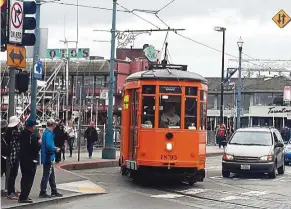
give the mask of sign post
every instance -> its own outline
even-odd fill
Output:
[[[21,44],[22,42],[23,24],[23,2],[14,0],[11,0],[10,8],[9,29],[9,42],[12,43]]]

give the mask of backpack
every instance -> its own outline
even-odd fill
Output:
[[[218,132],[218,136],[221,137],[225,137],[225,130],[224,129],[220,129]]]

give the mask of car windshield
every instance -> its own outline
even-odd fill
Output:
[[[246,145],[255,145],[264,146],[268,146],[272,145],[272,137],[270,132],[259,132],[249,131],[251,132],[243,131],[239,131],[235,133],[229,143],[229,144]]]

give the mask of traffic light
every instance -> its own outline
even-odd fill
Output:
[[[1,52],[6,51],[7,35],[7,19],[8,13],[7,4],[7,0],[2,0],[0,1],[1,11]]]
[[[34,46],[36,41],[36,37],[34,33],[25,33],[26,30],[34,30],[36,27],[36,21],[35,17],[34,17],[30,16],[36,13],[36,2],[34,1],[24,1],[23,4],[23,10],[24,14],[23,23],[23,28],[22,45],[25,46]],[[29,16],[26,15],[31,15]]]
[[[30,78],[29,77],[29,73],[26,71],[23,71],[19,72],[16,76],[16,87],[15,85],[16,91],[17,89],[19,93],[23,93],[27,92],[29,86],[29,82]]]

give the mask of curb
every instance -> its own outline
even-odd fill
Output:
[[[31,208],[29,209],[39,208],[45,206],[50,206],[54,204],[57,204],[66,202],[73,199],[76,200],[86,197],[88,197],[96,195],[102,195],[100,194],[73,194],[73,195],[62,197],[63,198],[50,199],[43,201],[36,202],[27,204],[20,204],[13,206],[1,206],[2,209],[12,209],[17,208],[15,209],[22,208]]]
[[[83,162],[71,163],[60,165],[57,166],[57,168],[64,170],[70,171],[75,170],[79,170],[94,169],[101,168],[112,167],[116,167],[119,165],[119,161],[117,160],[114,160],[110,161],[101,161]]]
[[[223,155],[223,152],[217,152],[213,153],[210,153],[206,154],[206,157],[210,157],[221,156]]]

